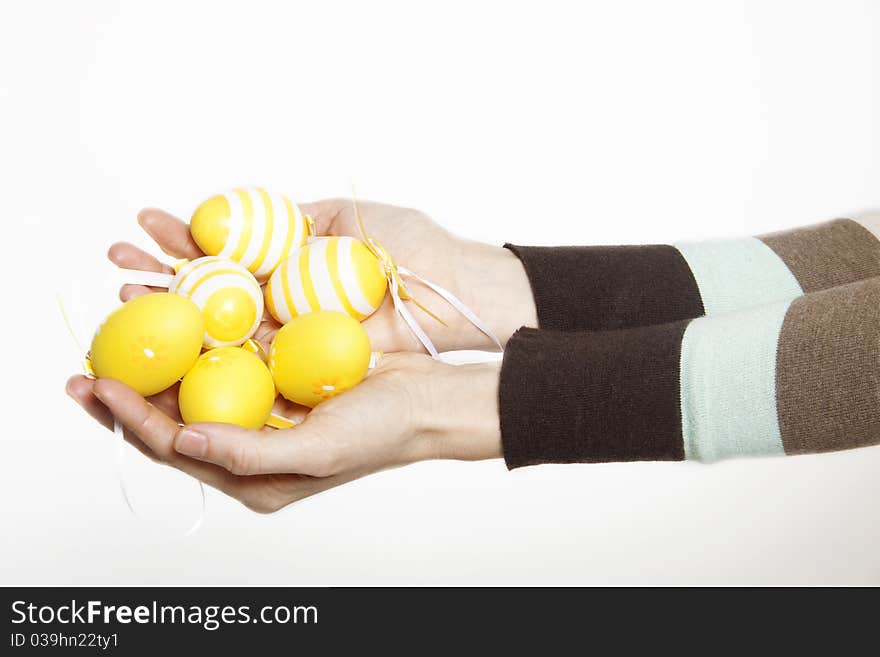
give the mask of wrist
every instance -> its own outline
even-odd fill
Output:
[[[501,362],[460,365],[449,365],[438,362],[436,370],[427,377],[429,403],[424,405],[424,412],[420,422],[421,433],[428,442],[429,458],[467,460],[478,460],[496,458],[502,456],[498,403],[498,394]]]
[[[516,330],[523,326],[537,327],[537,313],[529,278],[519,258],[507,248],[473,241],[462,241],[460,261],[462,280],[459,284],[460,289],[471,291],[474,312],[486,323],[504,346]],[[481,342],[472,348],[490,348],[494,346],[490,339],[480,333]]]

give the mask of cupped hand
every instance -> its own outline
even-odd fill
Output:
[[[146,400],[119,381],[74,376],[68,381],[67,392],[103,425],[112,429],[115,417],[124,426],[126,439],[149,458],[177,468],[238,499],[251,509],[266,512],[373,472],[431,458],[481,459],[501,455],[497,403],[499,364],[449,366],[417,353],[387,353],[363,383],[309,411],[279,398],[274,411],[301,423],[290,429],[253,431],[226,424],[202,424],[182,427],[177,400],[178,385]],[[505,249],[465,241],[448,233],[418,211],[366,202],[359,204],[369,235],[380,241],[399,263],[452,292],[480,316],[504,343],[521,324],[535,325],[535,313],[528,281],[518,260]],[[410,284],[411,293],[445,321],[445,326],[424,315],[419,319],[439,350],[492,348],[491,341],[427,288],[415,281]],[[204,255],[190,236],[188,224],[162,210],[148,209],[139,213],[138,221],[166,255],[193,260]],[[388,297],[378,311],[364,322],[373,349],[388,352],[423,351],[421,346],[394,310]],[[336,199],[300,206],[315,219],[319,234],[360,236],[350,200]],[[132,244],[116,243],[107,255],[118,267],[173,274],[172,268]],[[280,325],[267,314],[254,337],[268,348]],[[154,291],[149,287],[128,284],[119,291],[123,301]]]
[[[368,234],[381,242],[398,264],[443,287],[459,298],[485,322],[503,344],[522,325],[536,326],[536,315],[528,280],[518,259],[504,248],[464,240],[451,234],[417,210],[363,201],[359,205]],[[414,315],[439,351],[457,349],[495,349],[494,343],[435,293],[417,281],[409,279],[406,284],[413,296],[444,321],[443,325],[413,306]],[[191,237],[187,223],[161,210],[145,209],[138,216],[139,223],[164,252],[175,258],[195,259],[204,255]],[[381,307],[363,323],[374,350],[387,352],[408,351],[423,352],[424,348],[395,311],[389,294]],[[360,236],[351,199],[332,199],[300,205],[301,209],[315,220],[318,234]],[[116,243],[109,250],[109,258],[120,267],[172,273],[171,268],[132,244]],[[267,347],[280,326],[268,313],[255,337]],[[151,290],[141,285],[125,285],[119,294],[123,301]]]
[[[299,410],[297,427],[281,430],[249,430],[226,424],[196,424],[180,427],[175,388],[147,400],[119,381],[75,376],[68,381],[67,391],[86,411],[107,427],[112,429],[114,417],[124,426],[126,439],[151,459],[176,468],[233,497],[257,512],[272,512],[298,500],[378,471],[432,458],[485,459],[502,455],[497,405],[499,364],[450,366],[420,354],[386,354],[361,384],[305,413]]]

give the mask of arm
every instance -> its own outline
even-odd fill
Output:
[[[687,459],[707,462],[734,457],[813,453],[867,446],[880,443],[880,277],[734,313],[639,328],[591,333],[521,330],[510,340],[501,374],[500,403],[505,460],[510,468],[540,463]]]
[[[527,247],[506,245],[521,261],[532,285],[539,327],[569,331],[614,329],[671,322],[738,310],[760,304],[783,300],[880,275],[880,233],[877,219],[837,219],[811,226],[749,238],[705,241],[672,245],[568,247]]]
[[[368,232],[385,245],[397,262],[451,291],[487,323],[503,345],[520,326],[567,330],[605,330],[670,322],[736,310],[773,301],[789,300],[800,295],[880,275],[880,221],[875,217],[844,219],[756,237],[666,245],[562,247],[494,246],[456,237],[416,210],[363,201],[361,207]],[[495,348],[490,340],[430,290],[416,281],[408,281],[414,296],[445,322],[445,326],[423,316],[422,326],[439,350]],[[167,253],[181,259],[203,256],[190,236],[187,224],[161,210],[144,210],[139,222]],[[364,323],[374,348],[383,351],[423,351],[419,343],[394,311],[389,297]],[[360,236],[349,199],[334,199],[301,205],[315,219],[319,234]],[[130,244],[113,245],[111,259],[122,267],[162,269],[157,261]],[[267,344],[279,326],[269,317],[259,338]],[[125,300],[148,289],[129,285],[121,293]]]
[[[861,447],[880,443],[880,278],[871,279],[796,299],[729,314],[646,327],[603,332],[571,333],[522,329],[510,340],[500,371],[498,364],[450,366],[418,354],[390,354],[362,384],[314,408],[297,427],[280,431],[254,431],[220,423],[179,427],[174,400],[161,395],[150,403],[117,381],[73,377],[68,392],[107,427],[115,416],[125,425],[127,438],[152,457],[180,469],[233,496],[256,511],[274,511],[294,501],[381,470],[428,459],[489,459],[503,455],[509,468],[543,463],[689,459],[707,461],[744,456],[799,454]]]
[[[502,365],[449,366],[416,354],[389,354],[364,383],[302,416],[302,424],[286,431],[248,431],[229,425],[180,426],[175,387],[146,401],[119,382],[72,377],[67,392],[102,424],[112,428],[114,415],[126,426],[126,438],[147,456],[178,468],[231,495],[257,511],[272,511],[301,498],[383,469],[432,458],[480,459],[504,456],[509,467],[548,462],[693,459],[706,461],[742,455],[818,452],[874,444],[880,435],[877,419],[880,280],[876,279],[744,311],[647,327],[587,333],[519,330],[509,341]],[[155,210],[142,215],[141,222],[165,251],[177,257],[198,257],[184,223]],[[470,244],[462,255],[467,267],[458,283],[480,274],[480,265],[497,257],[497,273],[508,267],[521,286],[528,284],[519,262],[498,248]],[[111,259],[124,266],[161,270],[161,263],[127,244],[111,248]],[[506,275],[497,274],[498,305],[506,305],[513,289]],[[328,230],[347,230],[331,211],[323,215]],[[394,335],[373,324],[371,339],[394,341]],[[149,291],[128,286],[120,292],[124,298]],[[502,313],[495,318],[514,327],[519,320]],[[436,281],[461,293],[453,279]],[[527,316],[529,304],[511,303]]]

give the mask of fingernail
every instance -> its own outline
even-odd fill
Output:
[[[206,436],[191,429],[182,429],[175,443],[175,450],[184,455],[199,459],[203,459],[207,450],[208,440]]]

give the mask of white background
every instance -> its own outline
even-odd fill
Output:
[[[80,364],[54,300],[57,290],[88,333],[116,300],[104,250],[117,238],[149,244],[134,222],[139,207],[157,204],[186,218],[200,200],[231,185],[261,184],[305,200],[348,193],[353,179],[363,197],[419,207],[459,234],[497,243],[627,243],[744,235],[817,221],[880,204],[880,5],[873,2],[451,2],[435,3],[277,2],[3,2],[0,6],[0,180],[3,236],[2,407],[0,467],[0,583],[527,584],[676,583],[880,583],[880,448],[811,457],[737,461],[710,466],[683,463],[546,466],[507,473],[502,463],[427,463],[371,477],[267,517],[255,515],[210,490],[206,525],[194,538],[176,538],[196,511],[196,488],[181,476],[130,455],[132,487],[146,518],[136,522],[124,507],[113,470],[110,434],[93,423],[64,393],[64,381]]]

